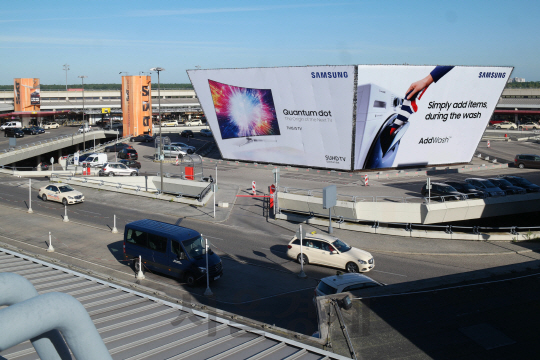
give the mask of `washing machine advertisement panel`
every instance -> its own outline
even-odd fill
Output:
[[[353,133],[354,77],[355,66],[308,66],[299,67],[193,70],[187,71],[222,155],[226,159],[253,161],[346,170],[351,169],[353,162],[351,158]]]
[[[397,168],[411,166],[421,166],[470,162],[502,92],[512,72],[512,67],[433,66],[406,66],[358,65],[358,74],[354,169]]]

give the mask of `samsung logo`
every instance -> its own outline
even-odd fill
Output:
[[[348,78],[348,73],[346,72],[311,72],[311,77],[314,78]]]
[[[505,78],[506,74],[506,73],[488,72],[480,72],[478,77],[481,78]]]

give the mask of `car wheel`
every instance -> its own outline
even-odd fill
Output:
[[[525,165],[522,163],[521,163],[517,166],[521,169],[525,168]]]
[[[130,176],[136,176],[137,173],[136,172],[132,172],[131,171]]]
[[[43,202],[44,201],[47,201],[47,197],[44,193],[41,198]]]
[[[148,139],[144,141],[147,143],[150,141]]]
[[[130,142],[133,142],[136,141],[132,138],[131,140],[130,138]]]
[[[345,270],[349,273],[358,273],[359,271],[358,265],[352,262],[350,262],[346,264]]]
[[[66,198],[63,198],[62,200],[62,204],[65,206],[69,205],[68,204],[68,202]]]
[[[501,127],[499,126],[497,126],[496,129],[501,129]]]
[[[111,150],[109,149],[105,149],[105,152],[109,153]]]
[[[184,280],[187,285],[191,287],[195,286],[196,282],[196,279],[193,273],[189,272],[186,272],[185,276],[184,274]]]
[[[114,173],[113,172],[109,172],[108,175],[109,176],[114,176]]]
[[[302,255],[303,265],[305,265],[309,264],[309,260],[308,257],[304,254],[298,254],[297,259],[298,263],[302,263],[301,258]]]

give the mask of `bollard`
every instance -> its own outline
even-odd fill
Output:
[[[368,175],[364,175],[364,186],[369,186],[368,179]]]
[[[67,213],[67,205],[65,205],[65,215],[63,219],[63,222],[69,222],[69,219]]]
[[[252,191],[253,195],[256,195],[256,182],[254,181],[252,181]]]
[[[27,211],[27,213],[33,213],[33,211],[31,205],[31,179],[29,179],[29,207]]]
[[[116,225],[116,215],[114,215],[114,222],[112,232],[113,233],[115,234],[119,232],[118,231]]]
[[[205,240],[205,244],[206,262],[206,267],[207,283],[207,287],[204,293],[205,296],[212,296],[213,294],[209,286],[209,275],[208,256],[208,241],[206,237]]]
[[[52,245],[52,241],[51,232],[49,232],[49,246],[47,250],[45,251],[50,252],[54,252],[54,249]]]
[[[139,269],[136,275],[136,279],[141,280],[145,279],[145,277],[142,271],[142,262],[140,254],[139,256]]]

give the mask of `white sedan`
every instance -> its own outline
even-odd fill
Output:
[[[302,246],[303,260],[300,254],[300,241],[295,235],[288,245],[287,256],[290,258],[295,259],[299,262],[317,264],[343,269],[350,273],[366,272],[372,270],[375,264],[373,256],[369,252],[352,247],[335,237],[327,235],[317,234],[309,234],[303,239]]]
[[[48,200],[60,202],[66,205],[71,204],[80,203],[84,202],[84,195],[80,192],[74,189],[69,185],[62,185],[64,184],[56,185],[51,184],[43,187],[39,189],[39,195],[44,202]]]
[[[55,122],[51,122],[53,123],[48,123],[43,125],[43,127],[45,130],[52,129],[57,129],[59,128],[59,124]]]

